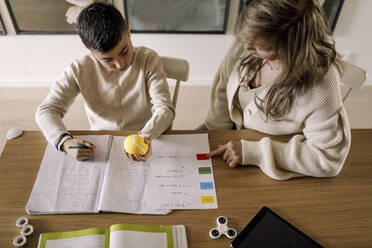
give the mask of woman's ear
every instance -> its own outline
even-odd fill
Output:
[[[131,32],[130,34],[130,27],[128,23],[127,28],[127,32],[130,36]]]

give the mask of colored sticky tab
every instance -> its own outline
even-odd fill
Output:
[[[197,158],[197,160],[207,160],[210,158],[206,156],[209,154],[196,154]]]
[[[201,203],[204,204],[210,204],[215,202],[214,200],[214,196],[201,196]]]
[[[197,168],[199,169],[199,174],[211,174],[211,168],[209,167],[201,167]]]
[[[200,182],[200,188],[203,190],[213,189],[213,183],[211,182]]]

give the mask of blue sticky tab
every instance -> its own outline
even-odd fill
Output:
[[[209,189],[213,189],[213,182],[200,182],[200,188],[203,190]]]

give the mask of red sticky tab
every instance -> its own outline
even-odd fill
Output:
[[[206,156],[209,154],[196,154],[197,158],[197,160],[207,160],[210,158]]]

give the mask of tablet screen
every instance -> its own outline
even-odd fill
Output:
[[[285,248],[297,247],[306,248],[323,248],[323,247],[306,235],[276,214],[267,207],[263,207],[257,215],[253,219],[236,238],[232,243],[233,248],[251,248],[249,247],[260,248],[268,247]]]

